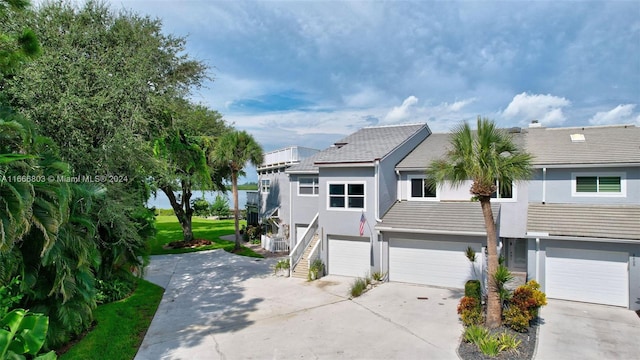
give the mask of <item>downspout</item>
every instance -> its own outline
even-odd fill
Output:
[[[540,238],[536,238],[536,280],[539,284],[541,282],[540,275]]]
[[[542,204],[545,204],[546,202],[546,175],[547,169],[545,166],[543,169],[542,188]]]
[[[376,159],[374,167],[374,180],[375,190],[374,194],[375,198],[375,211],[374,209],[376,223],[380,223],[383,221],[379,217],[379,169],[380,161]],[[380,272],[384,271],[383,270],[383,242],[381,238],[380,233],[376,230],[376,235],[378,239],[379,246],[380,266]]]
[[[289,182],[289,239],[290,249],[294,249],[292,248],[296,245],[292,240],[292,228],[293,222],[292,224],[293,205],[292,184],[290,174],[286,174],[288,178]],[[295,240],[297,243],[297,234],[296,232]],[[295,233],[296,231],[295,226],[293,230]]]

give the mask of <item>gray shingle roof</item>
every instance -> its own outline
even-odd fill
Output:
[[[590,164],[640,163],[640,128],[630,125],[617,126],[572,128],[531,128],[527,137],[527,150],[535,156],[534,165]],[[571,142],[570,134],[584,134],[585,142]]]
[[[314,165],[315,159],[319,156],[320,152],[308,157],[303,159],[298,163],[289,167],[284,172],[294,174],[300,173],[304,174],[305,173],[319,173],[318,167]]]
[[[382,223],[376,224],[376,229],[384,231],[403,231],[411,230],[417,232],[422,231],[437,234],[449,234],[486,235],[484,218],[479,202],[437,202],[415,201],[402,201],[395,203],[382,219]],[[493,202],[492,207],[494,219],[496,219],[501,205]]]
[[[545,232],[552,236],[562,236],[640,240],[640,206],[608,205],[557,204],[530,204],[528,208],[528,215],[527,232]]]
[[[315,160],[317,164],[353,163],[372,162],[387,155],[403,143],[409,138],[428,126],[425,124],[414,124],[412,125],[403,125],[372,127],[365,127],[350,135],[336,142],[336,146],[329,148],[319,153]]]
[[[445,155],[449,141],[450,134],[440,133],[434,133],[430,135],[423,141],[402,160],[398,164],[396,168],[400,170],[421,169],[425,168],[433,161]]]
[[[430,135],[401,161],[397,164],[396,169],[401,170],[412,170],[425,169],[432,161],[443,157],[446,153],[449,146],[450,137],[451,133],[434,133]],[[503,129],[507,132],[511,134],[514,142],[522,147],[524,147],[525,142],[526,130],[521,130],[524,132],[511,132],[513,129]],[[513,128],[516,129],[520,131],[518,128]]]

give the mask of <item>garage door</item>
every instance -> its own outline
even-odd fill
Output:
[[[371,247],[368,238],[329,238],[329,266],[328,271],[330,274],[347,276],[362,277],[369,275],[371,266],[370,267]]]
[[[545,290],[548,297],[553,298],[628,307],[628,253],[557,248],[546,248]]]
[[[390,239],[389,260],[389,277],[390,281],[404,282],[456,288],[463,288],[466,281],[473,278],[473,270],[469,261],[464,254],[469,245],[481,257],[481,244],[422,240],[396,239]]]

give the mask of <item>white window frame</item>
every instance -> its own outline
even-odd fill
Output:
[[[491,197],[491,202],[516,202],[517,200],[517,186],[515,182],[512,182],[512,197],[510,198],[501,198],[500,195],[499,182],[497,179],[495,183],[497,187],[496,191],[497,195],[496,198]]]
[[[362,181],[332,181],[327,183],[327,187],[326,189],[327,193],[326,197],[327,205],[327,210],[334,211],[366,211],[367,202],[366,198],[367,194],[367,189],[366,182]],[[348,200],[349,196],[348,191],[348,185],[363,185],[364,192],[363,199],[363,208],[350,208],[348,205]],[[345,194],[343,195],[345,199],[345,207],[330,207],[331,203],[330,201],[331,197],[330,190],[331,185],[345,185]]]
[[[260,179],[260,192],[264,194],[266,194],[270,193],[271,181],[271,179],[267,179],[269,178],[265,179]],[[266,187],[265,186],[263,182],[266,182]],[[266,189],[266,192],[265,190]]]
[[[440,192],[439,190],[440,186],[437,186],[435,192],[435,197],[413,197],[412,194],[412,180],[417,179],[421,179],[424,181],[427,177],[423,175],[410,175],[408,176],[407,177],[407,199],[413,201],[439,201],[440,199]]]
[[[572,197],[626,197],[627,189],[626,172],[571,172],[571,183]],[[596,192],[592,193],[584,192],[577,192],[577,177],[597,177],[598,179],[601,177],[620,177],[620,182],[621,190],[619,193],[607,192]],[[599,185],[599,180],[597,182]]]
[[[305,177],[300,177],[298,180],[298,196],[317,197],[319,194],[319,177],[314,177],[309,176]],[[301,194],[300,189],[304,187],[307,188],[312,188],[312,194]],[[312,179],[314,183],[310,184],[306,184],[303,186],[301,179]],[[315,194],[314,192],[315,189]]]

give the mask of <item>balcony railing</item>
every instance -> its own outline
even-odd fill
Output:
[[[248,191],[246,192],[247,196],[246,205],[248,206],[252,205],[257,206],[260,204],[260,196],[258,191]]]
[[[304,147],[293,146],[265,153],[263,158],[263,162],[259,167],[258,165],[258,170],[283,165],[295,163],[318,152],[318,150]]]

